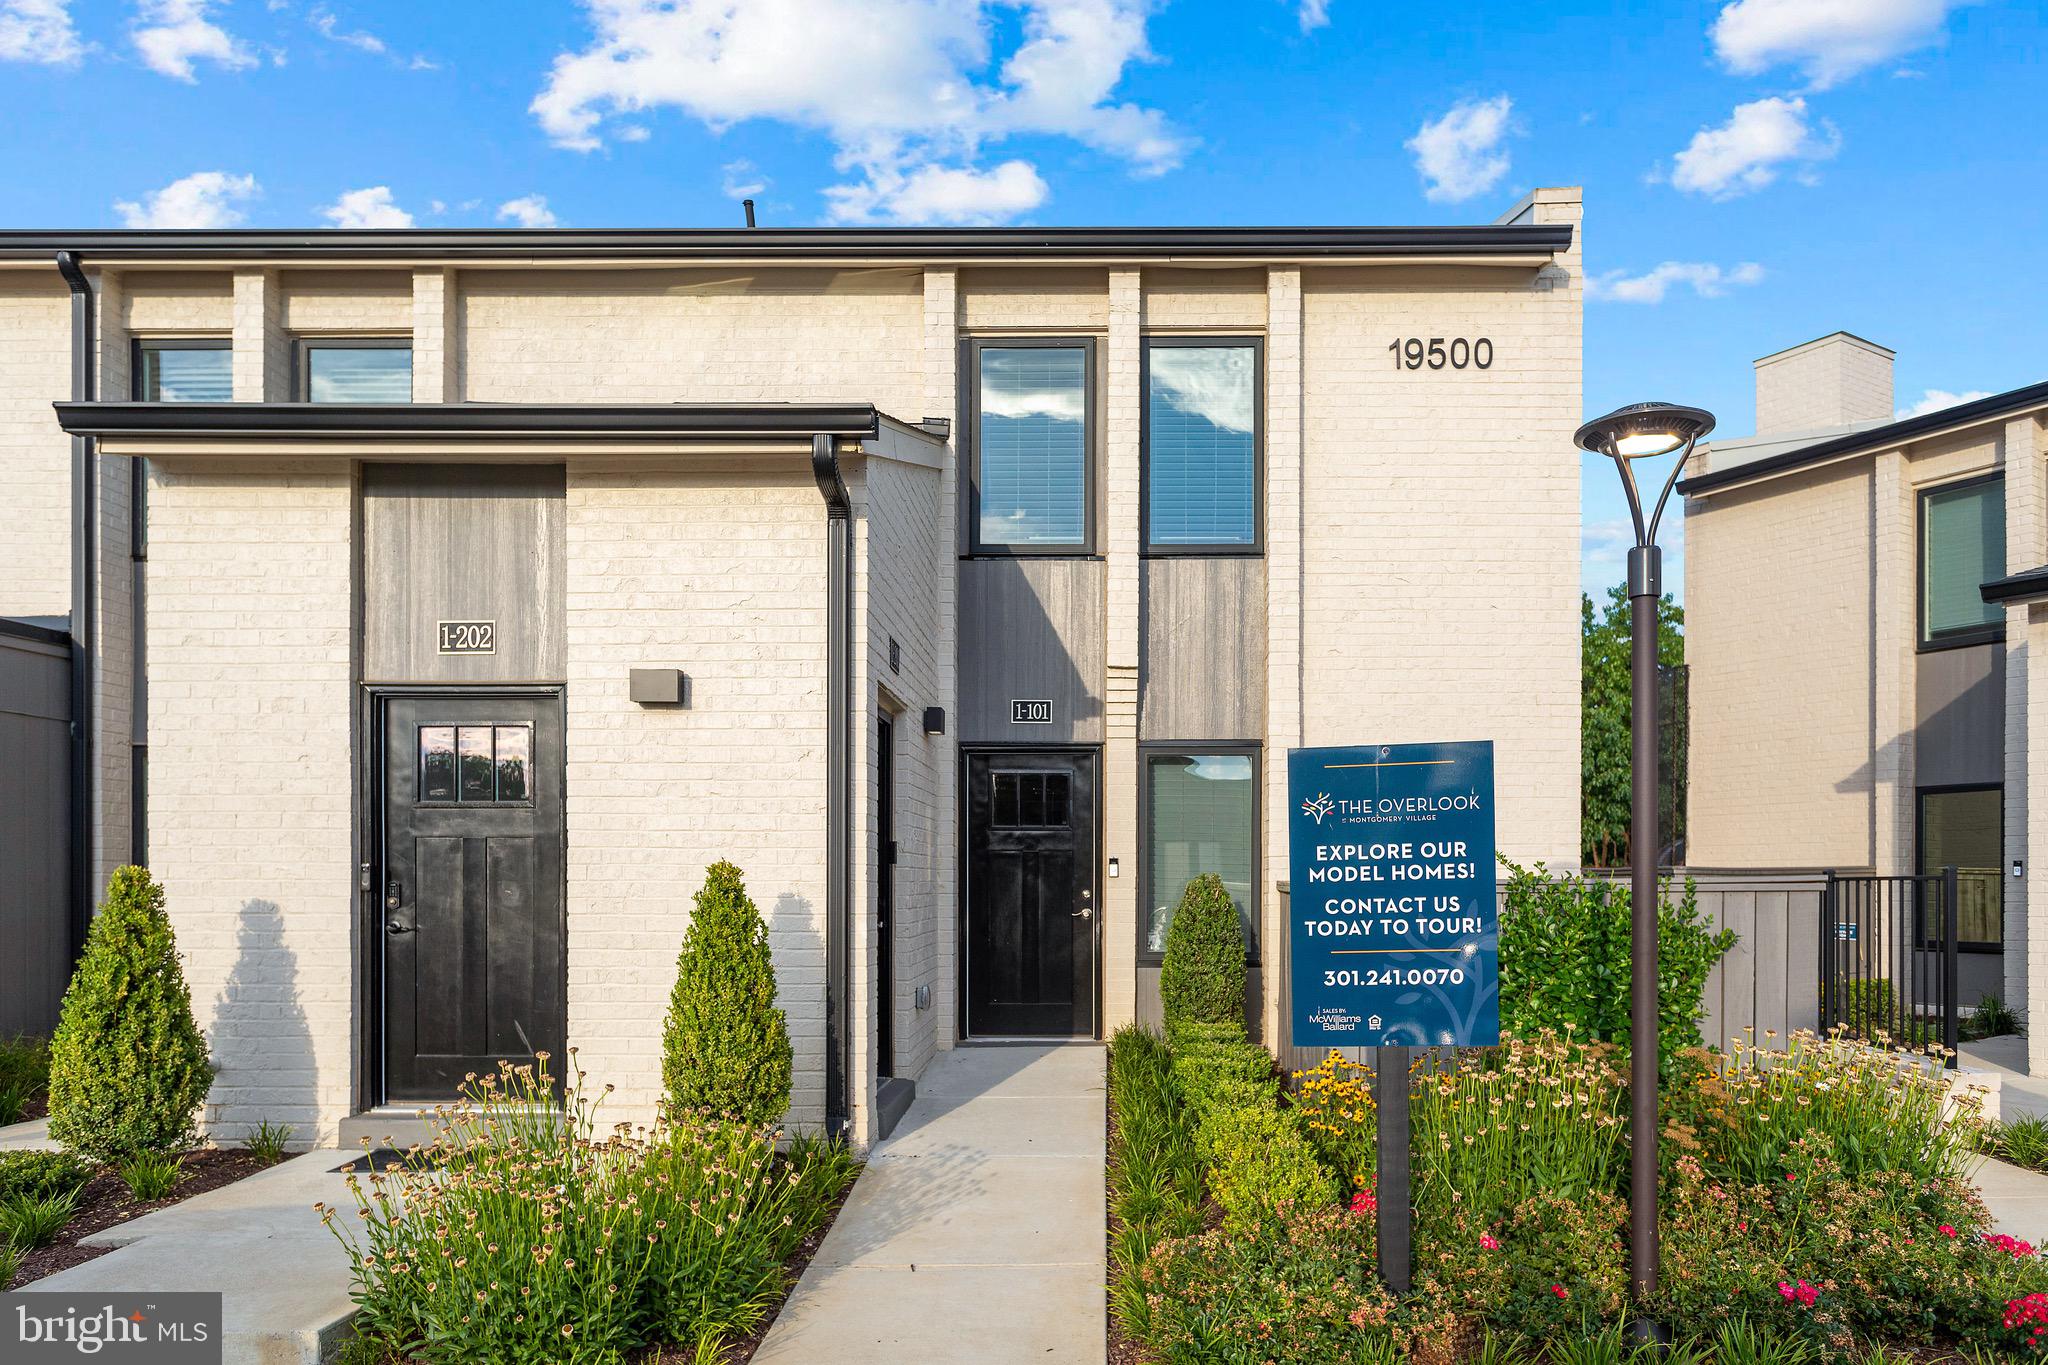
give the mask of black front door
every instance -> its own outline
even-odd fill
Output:
[[[420,695],[382,699],[382,864],[378,871],[383,962],[385,1099],[428,1100],[453,1097],[467,1073],[494,1074],[499,1061],[530,1062],[539,1050],[551,1053],[550,1073],[559,1078],[565,1069],[562,744],[561,698],[553,695]]]
[[[1095,1029],[1096,886],[1095,813],[1095,759],[1092,754],[995,752],[967,757],[968,826],[966,995],[969,1035],[1093,1036]]]

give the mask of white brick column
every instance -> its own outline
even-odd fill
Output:
[[[2011,861],[2021,860],[2024,872],[2031,872],[2029,750],[2033,650],[2029,631],[2030,608],[2024,603],[2006,608],[2003,844],[2004,999],[2022,1010],[2029,1002],[2029,946],[2031,941],[2026,878],[2011,876]],[[2029,414],[2005,423],[2004,450],[2006,537],[2005,571],[2010,574],[2037,568],[2048,558],[2048,491],[2044,491],[2042,440],[2037,421]]]
[[[458,288],[455,270],[441,268],[413,271],[413,314],[412,327],[413,403],[443,403],[459,401],[460,393],[455,310]]]
[[[1104,796],[1104,853],[1120,860],[1124,875],[1104,883],[1098,943],[1102,962],[1104,1034],[1135,1017],[1138,861],[1141,855],[1141,832],[1138,828],[1137,758],[1140,638],[1140,452],[1143,302],[1140,271],[1110,271],[1106,385],[1102,404],[1104,497],[1100,542],[1107,556]]]
[[[283,323],[282,295],[275,272],[260,270],[237,270],[234,274],[233,294],[232,377],[234,402],[286,401],[292,397],[290,340]]]
[[[946,710],[946,734],[933,739],[931,752],[937,783],[933,856],[936,893],[933,1002],[936,1047],[949,1051],[958,1039],[958,989],[957,932],[959,911],[958,704],[958,623],[959,477],[957,455],[965,440],[958,409],[959,313],[957,271],[936,269],[923,272],[923,364],[925,405],[922,417],[942,417],[952,422],[952,437],[944,451],[938,490],[935,580],[937,605],[937,694],[932,701]]]
[[[1908,481],[1903,450],[1888,450],[1874,456],[1872,494],[1873,584],[1873,724],[1871,856],[1875,872],[1883,876],[1911,872],[1914,858],[1914,764],[1916,612],[1916,541],[1913,522],[1914,493]]]
[[[1264,758],[1265,813],[1262,887],[1258,889],[1265,980],[1263,1020],[1265,1041],[1274,1046],[1284,1044],[1288,924],[1277,885],[1289,878],[1287,751],[1303,744],[1302,667],[1302,469],[1303,383],[1302,278],[1301,270],[1275,268],[1268,271],[1265,439],[1265,527],[1268,641],[1267,648],[1267,721]]]

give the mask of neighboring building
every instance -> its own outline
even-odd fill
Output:
[[[1466,228],[0,233],[0,427],[12,497],[0,527],[0,614],[61,616],[88,600],[96,806],[91,881],[138,855],[161,877],[219,1072],[206,1120],[230,1138],[265,1118],[325,1136],[382,1131],[384,1112],[449,1095],[465,1071],[571,1044],[620,1117],[646,1117],[659,1090],[659,1033],[692,894],[711,860],[738,862],[768,922],[798,1063],[793,1120],[882,1132],[935,1052],[968,1038],[1091,1037],[1156,1011],[1164,919],[1190,875],[1218,871],[1243,905],[1258,964],[1253,1019],[1271,1033],[1284,1000],[1285,750],[1304,743],[1496,738],[1502,851],[1569,866],[1578,850],[1577,614],[1582,275],[1576,190],[1541,190],[1498,225]],[[79,538],[66,476],[75,452],[98,499]],[[98,381],[69,402],[74,315]],[[89,291],[68,295],[57,252],[75,252]]]
[[[2025,1009],[2048,987],[2048,934],[2030,948],[2025,892],[2029,843],[2028,717],[2048,707],[2048,667],[2029,670],[2029,643],[2040,653],[2048,619],[2034,603],[2048,588],[2026,574],[2048,559],[2042,464],[2048,453],[2048,383],[1902,419],[1894,418],[1891,351],[1842,332],[1757,360],[1757,435],[1705,447],[1685,481],[1685,594],[1691,713],[1689,861],[1702,867],[1857,869],[1891,875],[1959,867],[1960,1004],[1967,1009],[1989,992]]]

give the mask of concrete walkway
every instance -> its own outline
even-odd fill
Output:
[[[898,1365],[906,1359],[1001,1365],[1011,1362],[1096,1365],[1105,1360],[1104,1050],[1096,1045],[961,1047],[939,1057],[919,1080],[917,1097],[893,1136],[877,1146],[844,1209],[756,1355],[754,1365]]]
[[[343,1176],[334,1172],[352,1156],[330,1148],[309,1152],[260,1173],[84,1239],[88,1245],[115,1245],[119,1249],[23,1287],[26,1292],[119,1292],[223,1291],[223,1365],[316,1365],[344,1333],[355,1308],[349,1298],[349,1269],[344,1251],[311,1208],[316,1201],[353,1209]]]
[[[49,1138],[47,1118],[27,1121],[0,1128],[0,1151],[21,1150],[60,1150],[59,1145]]]

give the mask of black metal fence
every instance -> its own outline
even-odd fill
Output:
[[[1935,874],[1887,876],[1827,874],[1820,919],[1821,1021],[1823,1032],[1839,1027],[1859,1038],[1884,1038],[1897,1045],[1937,1045],[1946,1051],[1948,1065],[1954,1066],[1958,1037],[1958,870],[1952,865]]]

